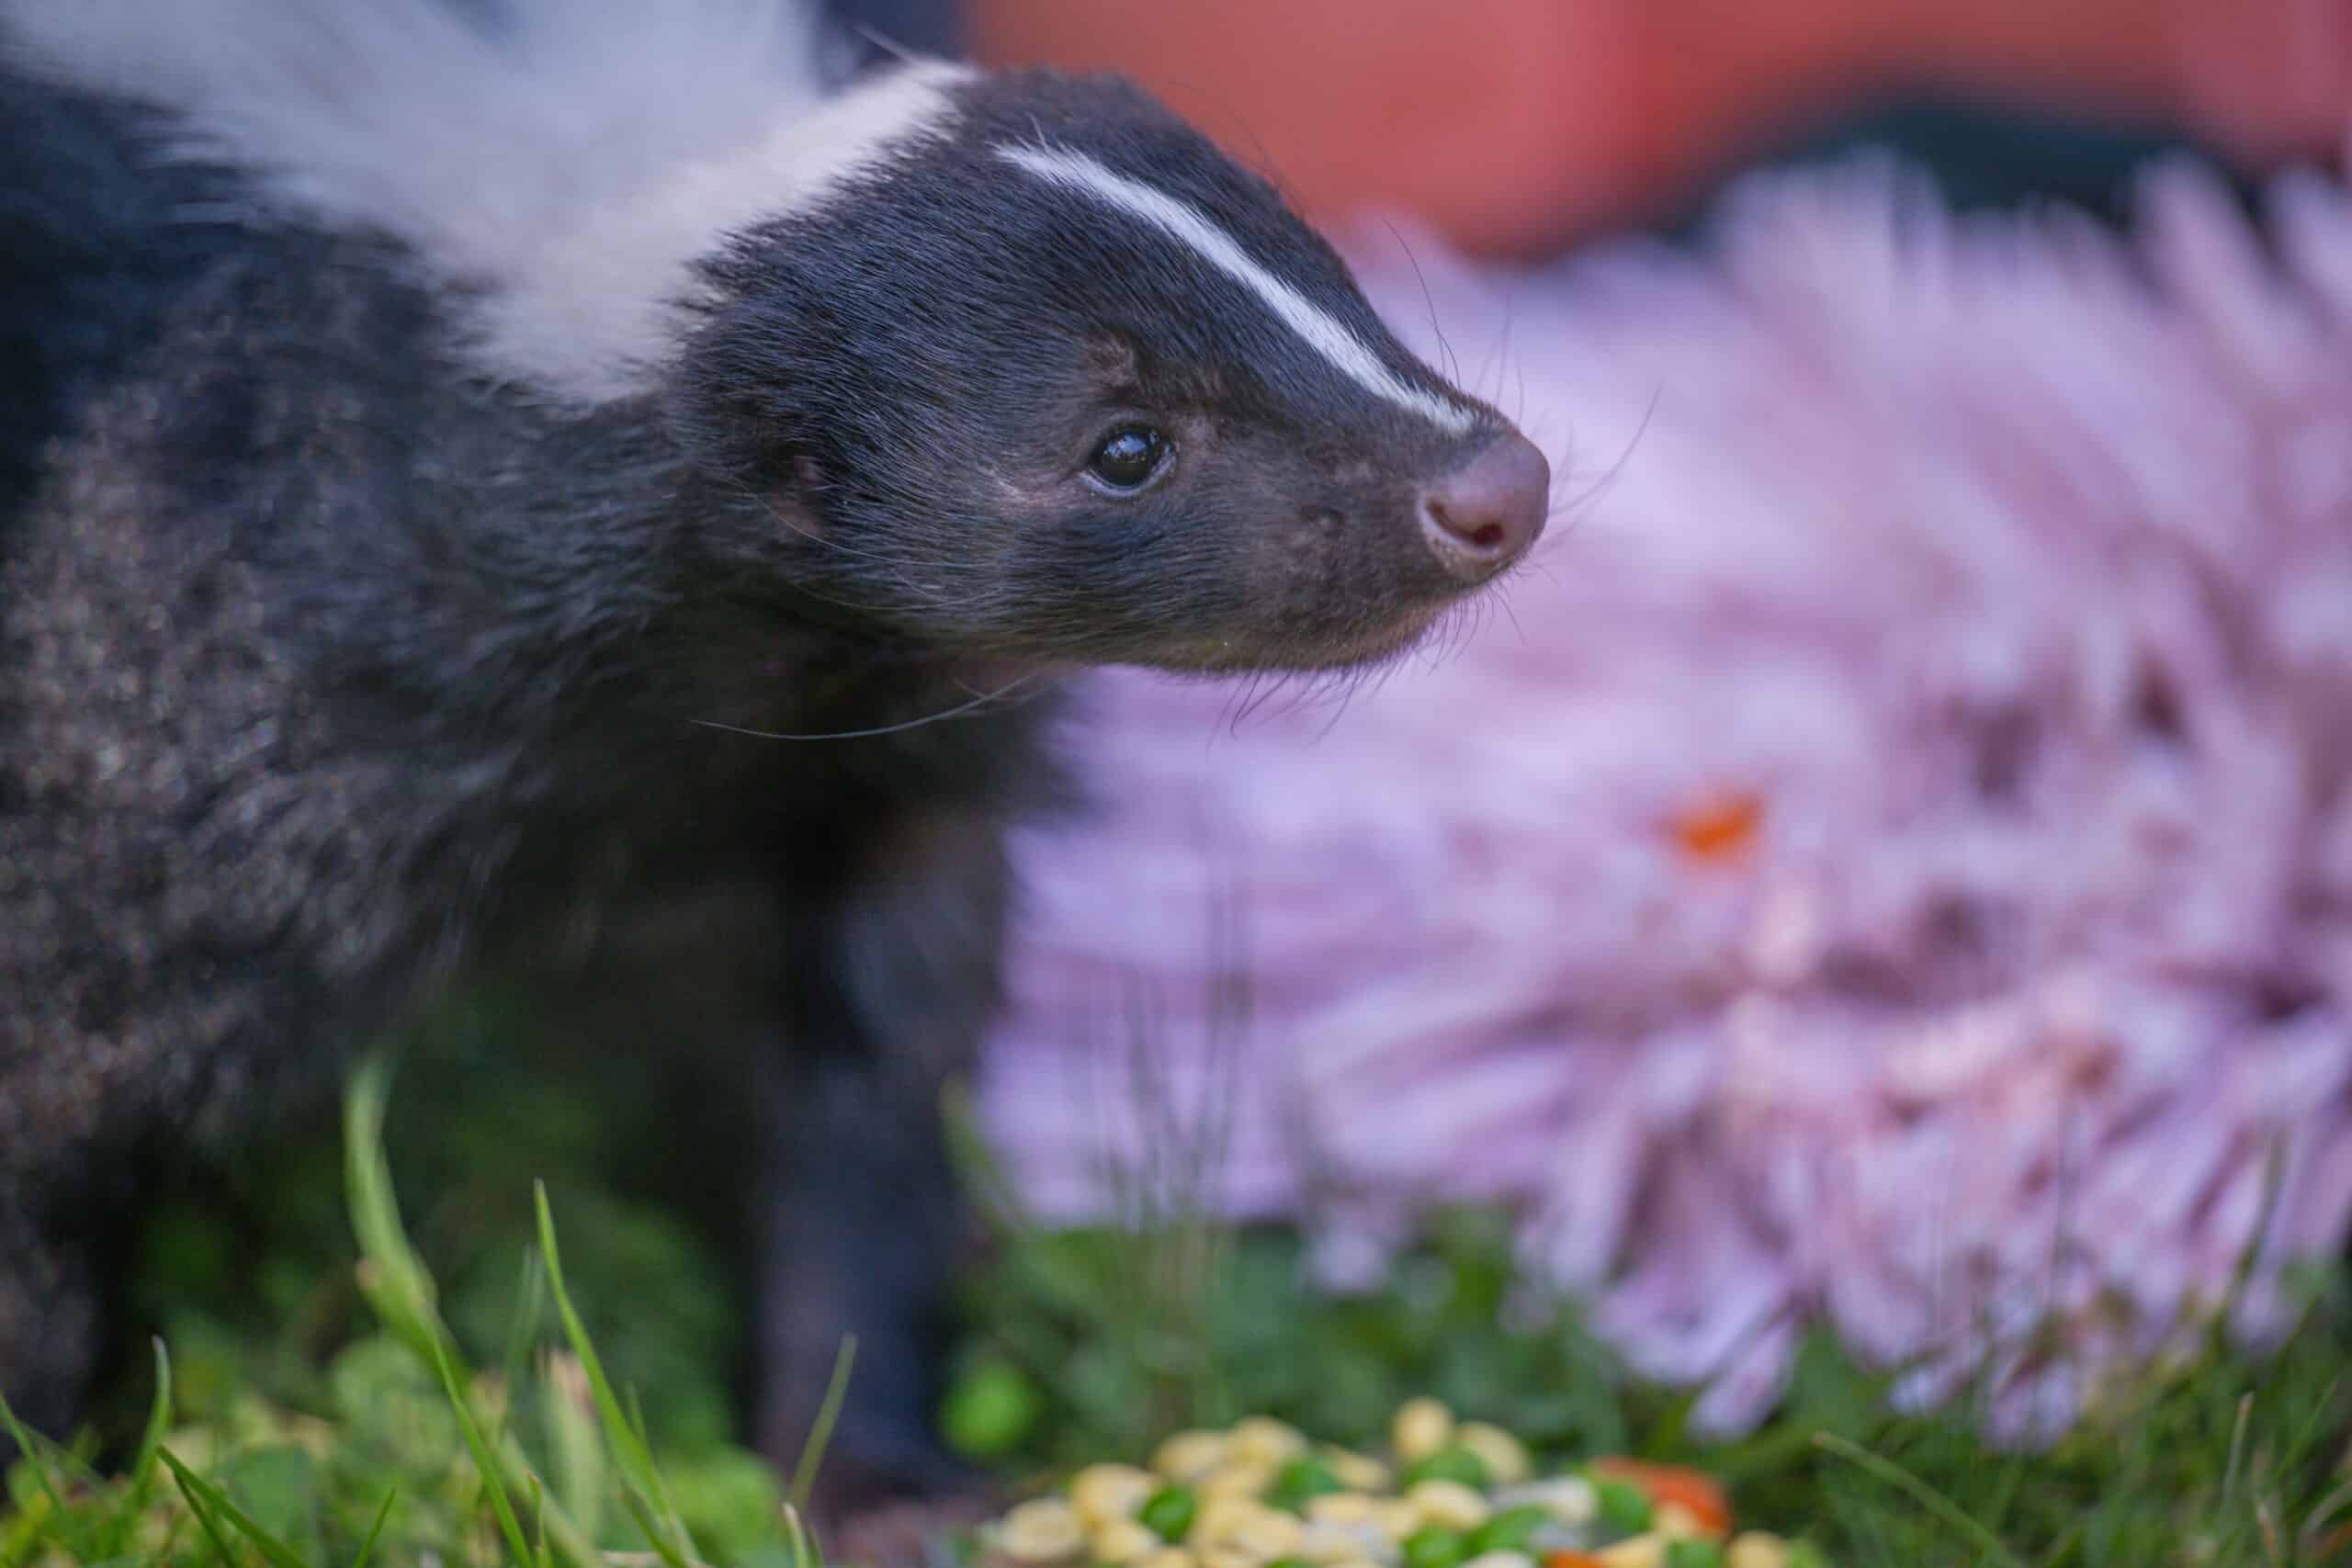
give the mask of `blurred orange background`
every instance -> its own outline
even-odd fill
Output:
[[[967,0],[974,51],[988,62],[1125,70],[1265,170],[1317,217],[1373,203],[1417,210],[1465,247],[1490,253],[1539,253],[1599,228],[1659,215],[1759,140],[1875,94],[1926,87],[2188,132],[2258,168],[2338,154],[2352,98],[2352,0]]]

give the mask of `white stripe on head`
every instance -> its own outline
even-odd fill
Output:
[[[1440,398],[1398,378],[1353,331],[1250,257],[1234,239],[1193,206],[1114,171],[1081,152],[1048,145],[1001,145],[996,153],[1046,180],[1080,192],[1140,220],[1190,248],[1202,259],[1250,289],[1275,316],[1330,366],[1376,397],[1424,417],[1451,434],[1464,434],[1476,427],[1476,416],[1460,404]]]

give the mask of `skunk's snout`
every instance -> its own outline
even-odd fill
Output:
[[[1496,435],[1475,457],[1423,491],[1419,510],[1424,535],[1446,571],[1467,583],[1484,580],[1518,559],[1541,536],[1548,517],[1550,480],[1549,462],[1532,443],[1514,431]]]

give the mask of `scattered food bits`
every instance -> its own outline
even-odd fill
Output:
[[[1591,1468],[1596,1475],[1634,1484],[1657,1506],[1676,1505],[1690,1513],[1701,1533],[1718,1538],[1728,1533],[1733,1520],[1728,1499],[1720,1484],[1705,1472],[1681,1466],[1652,1464],[1619,1458],[1598,1461]]]
[[[1345,1449],[1327,1445],[1319,1450],[1319,1456],[1326,1466],[1346,1489],[1359,1493],[1385,1492],[1391,1483],[1391,1472],[1388,1467],[1378,1461]]]
[[[1726,1568],[1789,1568],[1791,1555],[1788,1544],[1779,1537],[1763,1532],[1750,1531],[1742,1533],[1732,1540],[1726,1553]]]
[[[1234,1426],[1229,1436],[1228,1454],[1232,1459],[1278,1467],[1306,1453],[1306,1439],[1293,1427],[1267,1416],[1249,1417]]]
[[[1522,1551],[1504,1550],[1492,1550],[1477,1553],[1466,1560],[1461,1568],[1534,1568],[1533,1559]]]
[[[1655,1533],[1645,1533],[1604,1548],[1594,1555],[1603,1568],[1666,1568],[1668,1544],[1665,1538]]]
[[[1132,1517],[1118,1517],[1094,1525],[1089,1539],[1094,1561],[1101,1563],[1123,1564],[1139,1562],[1163,1550],[1165,1544],[1157,1534]]]
[[[1471,1486],[1453,1480],[1427,1480],[1415,1484],[1408,1494],[1408,1500],[1416,1509],[1422,1523],[1459,1531],[1469,1531],[1486,1523],[1492,1510],[1485,1497]]]
[[[1287,1422],[1253,1416],[1225,1431],[1181,1431],[1159,1445],[1148,1470],[1108,1461],[1076,1471],[1061,1494],[1022,1504],[979,1533],[977,1568],[1828,1568],[1814,1547],[1753,1529],[1735,1536],[1729,1497],[1715,1478],[1693,1468],[1608,1456],[1571,1469],[1539,1463],[1518,1436],[1488,1422],[1458,1422],[1447,1405],[1425,1397],[1400,1406],[1390,1422],[1391,1450],[1376,1456],[1315,1441]]]
[[[1311,1496],[1304,1503],[1304,1513],[1309,1520],[1330,1525],[1351,1525],[1377,1524],[1385,1500],[1367,1495],[1361,1492],[1344,1492]]]
[[[1409,1401],[1398,1409],[1392,1423],[1391,1444],[1398,1460],[1408,1464],[1433,1454],[1452,1442],[1454,1429],[1454,1416],[1444,1404],[1435,1399],[1423,1397]]]
[[[1482,1461],[1493,1484],[1508,1485],[1525,1481],[1532,1472],[1528,1451],[1516,1437],[1498,1426],[1481,1422],[1466,1422],[1458,1427],[1453,1441]]]
[[[1015,1506],[1005,1517],[999,1544],[1006,1555],[1023,1562],[1054,1562],[1075,1557],[1086,1544],[1085,1532],[1077,1512],[1064,1498],[1036,1499]]]
[[[1151,1468],[1168,1479],[1193,1482],[1218,1469],[1226,1461],[1228,1440],[1226,1434],[1201,1430],[1177,1432],[1161,1443],[1152,1458]]]
[[[1098,1464],[1079,1472],[1068,1486],[1071,1505],[1086,1523],[1098,1526],[1115,1520],[1132,1519],[1147,1500],[1160,1487],[1160,1481],[1149,1472],[1136,1467],[1119,1464]]]

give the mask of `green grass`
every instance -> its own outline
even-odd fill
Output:
[[[571,1091],[466,1058],[406,1069],[401,1105],[465,1108],[388,1122],[380,1071],[356,1079],[341,1134],[253,1168],[236,1193],[190,1191],[142,1248],[146,1296],[166,1332],[100,1427],[13,1470],[0,1519],[0,1568],[54,1563],[257,1564],[734,1564],[813,1568],[818,1551],[788,1525],[786,1482],[730,1442],[726,1399],[738,1338],[725,1273],[674,1216],[597,1176],[617,1159]],[[1190,1200],[1216,1156],[1211,1144],[1169,1153],[1129,1185],[1125,1226],[1057,1232],[1033,1224],[968,1140],[966,1165],[1001,1243],[967,1282],[967,1337],[944,1423],[952,1438],[1020,1484],[1088,1459],[1137,1455],[1166,1430],[1266,1411],[1341,1441],[1371,1442],[1401,1399],[1426,1391],[1566,1459],[1614,1451],[1702,1464],[1728,1480],[1744,1520],[1810,1538],[1838,1564],[2310,1564],[2350,1562],[2352,1280],[2335,1271],[2307,1280],[2301,1329],[2274,1355],[2255,1358],[2210,1335],[2145,1375],[2107,1384],[2082,1427],[2045,1453],[2020,1457],[1985,1445],[1970,1398],[1932,1415],[1891,1415],[1884,1384],[1823,1337],[1806,1344],[1781,1410],[1742,1441],[1710,1445],[1689,1431],[1690,1397],[1635,1379],[1585,1329],[1573,1303],[1532,1295],[1492,1215],[1441,1215],[1382,1290],[1345,1301],[1302,1295],[1296,1238],[1205,1224]],[[393,1168],[424,1201],[406,1218],[392,1191]]]

